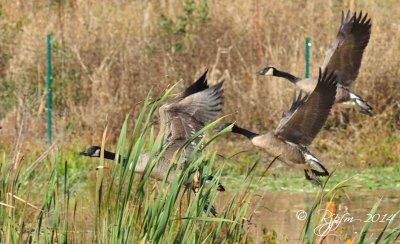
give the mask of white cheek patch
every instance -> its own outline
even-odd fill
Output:
[[[273,76],[273,69],[269,68],[271,69],[267,69],[269,70],[264,74],[267,76]]]
[[[100,157],[100,149],[97,149],[93,155],[95,157]]]

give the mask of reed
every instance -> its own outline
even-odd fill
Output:
[[[2,223],[0,240],[7,243],[23,241],[45,242],[92,241],[102,243],[163,242],[201,241],[234,242],[244,242],[246,238],[242,227],[250,197],[246,200],[235,198],[225,207],[217,206],[219,212],[218,217],[211,217],[210,210],[217,197],[216,190],[223,168],[215,168],[216,154],[212,152],[206,153],[207,148],[227,130],[221,132],[201,142],[193,152],[185,164],[176,171],[172,183],[167,183],[167,173],[162,182],[156,182],[149,178],[150,172],[160,159],[167,145],[163,145],[163,133],[155,133],[155,127],[152,123],[152,117],[174,88],[173,86],[152,103],[147,95],[132,132],[128,133],[128,117],[122,126],[116,149],[119,155],[127,155],[129,163],[122,165],[105,161],[101,158],[93,179],[95,186],[88,189],[80,189],[81,193],[74,196],[71,184],[70,162],[56,154],[43,164],[32,170],[18,157],[12,162],[4,154],[1,163],[0,219]],[[187,183],[191,181],[192,175],[196,170],[215,176],[208,186],[203,185],[194,197]],[[140,154],[149,151],[149,164],[142,175],[135,174],[133,170]],[[181,151],[201,133],[205,133],[222,120],[218,119],[205,127],[190,139],[176,154],[176,160],[172,160],[168,172],[169,173],[175,161],[181,157]],[[107,128],[102,139],[106,139]],[[78,212],[83,206],[87,210]],[[84,194],[93,196],[87,199]],[[208,209],[205,214],[202,209]],[[34,196],[33,191],[39,193]],[[84,224],[77,223],[84,220]],[[104,149],[105,140],[102,144]]]
[[[400,230],[399,226],[390,229],[391,226],[396,219],[400,209],[389,217],[390,218],[382,229],[378,232],[377,237],[374,235],[367,237],[368,232],[373,221],[373,217],[377,213],[381,200],[381,199],[376,202],[366,216],[370,216],[372,218],[367,218],[362,228],[358,231],[352,231],[358,235],[354,236],[348,236],[341,231],[343,223],[336,218],[337,214],[335,208],[329,210],[329,204],[334,204],[335,200],[334,199],[341,193],[345,194],[345,190],[352,187],[352,179],[349,178],[337,184],[330,189],[326,188],[327,184],[331,177],[334,177],[334,172],[325,182],[324,186],[316,196],[313,204],[309,208],[307,212],[307,217],[303,229],[302,238],[302,243],[320,243],[326,241],[336,241],[345,242],[350,241],[359,244],[372,242],[375,243],[392,243],[400,237]]]

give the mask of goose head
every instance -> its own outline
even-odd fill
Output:
[[[92,157],[100,157],[101,147],[99,146],[92,146],[88,148],[81,152],[80,151],[80,155]]]
[[[259,76],[274,76],[277,70],[275,67],[266,67],[256,72],[256,75]]]

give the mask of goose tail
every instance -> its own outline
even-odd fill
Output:
[[[364,100],[358,95],[354,93],[350,92],[350,98],[356,105],[361,113],[365,114],[369,116],[373,116],[372,107]]]
[[[304,157],[307,163],[310,167],[310,170],[317,176],[329,176],[329,173],[327,169],[322,165],[318,159],[309,152],[308,151],[304,151],[306,152],[303,152]]]
[[[324,176],[329,176],[329,173],[327,169],[322,165],[318,159],[314,156],[305,148],[304,147],[302,151],[305,160],[309,168],[304,170],[306,179],[310,181],[315,185],[322,187],[322,183],[320,179],[317,177]]]
[[[214,178],[212,175],[210,175],[206,177],[205,182],[206,184],[210,184],[211,182]],[[219,182],[216,183],[218,183],[217,190],[218,191],[225,191],[225,187]]]
[[[320,179],[316,176],[315,171],[307,169],[304,170],[306,179],[310,181],[313,184],[321,188],[322,188],[322,183]]]
[[[209,210],[211,214],[215,217],[217,216],[217,212],[216,208],[207,201],[204,206],[203,210],[206,214],[208,210]]]

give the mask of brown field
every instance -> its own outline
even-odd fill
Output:
[[[6,243],[21,241],[48,242],[95,242],[104,243],[141,242],[178,242],[187,237],[193,242],[202,240],[239,243],[252,242],[298,241],[306,222],[295,219],[297,210],[307,210],[315,203],[319,208],[337,206],[335,213],[354,212],[356,217],[364,218],[376,201],[383,201],[378,213],[391,216],[398,210],[400,181],[400,0],[325,0],[305,1],[255,0],[251,1],[223,0],[162,0],[158,1],[96,0],[1,0],[0,5],[0,241]],[[122,138],[130,134],[148,93],[155,100],[166,88],[178,82],[176,92],[191,83],[208,68],[208,78],[211,84],[224,79],[225,98],[224,115],[231,114],[228,120],[258,132],[272,130],[277,124],[283,112],[289,109],[295,86],[280,78],[256,77],[255,72],[263,66],[271,66],[304,77],[304,60],[305,38],[311,38],[311,75],[316,76],[328,46],[336,35],[342,10],[365,11],[372,19],[372,34],[353,90],[373,106],[375,115],[370,118],[352,109],[335,106],[326,124],[309,149],[333,174],[326,189],[320,191],[304,180],[303,172],[288,169],[280,164],[267,172],[263,164],[253,164],[260,157],[262,163],[272,160],[238,135],[227,135],[214,142],[212,149],[223,156],[239,155],[232,160],[222,160],[207,153],[208,164],[200,160],[198,164],[207,166],[204,171],[218,174],[228,191],[220,194],[216,204],[219,218],[211,219],[200,210],[216,193],[208,199],[200,193],[194,200],[183,198],[184,185],[163,184],[143,178],[125,177],[126,168],[108,161],[81,157],[77,152],[91,145],[99,145],[106,126],[108,131],[105,148],[122,152],[128,143],[115,146],[125,117],[130,115],[128,133],[122,132]],[[51,34],[53,77],[52,95],[53,147],[49,149],[47,138],[46,81],[46,34]],[[160,149],[152,136],[150,123],[146,123],[134,138],[140,150],[129,150],[133,156],[151,148],[153,152]],[[336,230],[343,243],[362,235],[364,222],[355,227],[350,224]],[[374,234],[382,232],[383,223],[376,223],[369,232]],[[313,229],[322,216],[314,213]],[[309,231],[307,240],[317,240]],[[181,203],[186,214],[181,215]],[[180,219],[183,215],[194,219]],[[151,122],[158,124],[157,116]],[[367,237],[371,242],[377,238]]]
[[[44,150],[46,146],[46,89],[45,85],[46,59],[45,35],[51,32],[53,53],[53,134],[60,147],[69,147],[73,144],[82,146],[93,143],[98,144],[106,124],[111,132],[108,143],[114,144],[124,118],[128,113],[135,118],[147,93],[151,90],[154,98],[168,86],[182,79],[184,84],[179,85],[178,89],[190,83],[208,67],[211,83],[225,78],[225,114],[235,113],[229,120],[235,120],[242,125],[261,132],[272,129],[277,123],[283,111],[288,110],[294,87],[287,82],[278,78],[257,78],[254,71],[265,65],[271,65],[300,76],[304,75],[304,37],[311,37],[311,74],[315,76],[329,44],[336,34],[342,10],[362,10],[371,16],[373,25],[371,39],[365,52],[359,76],[353,88],[374,107],[375,116],[370,118],[351,110],[336,107],[326,126],[313,145],[317,155],[329,164],[340,163],[362,167],[373,164],[390,164],[399,160],[400,96],[400,2],[394,0],[344,1],[298,1],[258,0],[246,2],[240,1],[210,1],[207,6],[201,1],[106,1],[102,0],[68,1],[39,1],[2,1],[0,8],[0,98],[0,126],[0,150],[11,151],[15,149],[28,150]],[[249,144],[239,141],[237,136],[228,136],[239,147],[249,148]],[[221,148],[231,144],[223,142]]]

